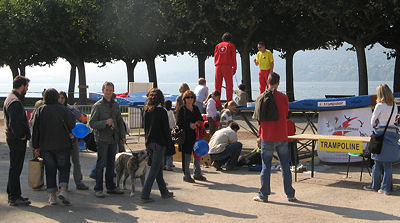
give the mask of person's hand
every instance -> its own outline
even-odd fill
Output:
[[[257,60],[255,58],[254,61],[255,65],[257,62]]]
[[[114,125],[113,124],[113,119],[110,118],[106,120],[106,124],[110,126]]]
[[[24,138],[21,138],[19,139],[23,141],[26,140],[26,136],[22,137]]]
[[[196,123],[190,123],[190,128],[194,130],[197,128]]]
[[[200,121],[198,121],[195,123],[197,127],[201,127],[202,126],[202,122]]]
[[[121,141],[122,145],[123,145],[127,144],[127,140],[126,139],[122,139]]]
[[[40,157],[40,153],[39,149],[34,149],[33,152],[34,158]]]
[[[215,121],[217,121],[217,118],[215,117],[211,118]]]

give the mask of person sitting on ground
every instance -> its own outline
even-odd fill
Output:
[[[209,95],[204,103],[207,105],[206,110],[206,114],[209,125],[209,135],[213,135],[217,129],[217,121],[219,121],[220,115],[218,111],[217,112],[216,102],[220,100],[221,95],[219,91],[214,91],[213,93]]]
[[[199,78],[198,83],[198,87],[197,85],[194,91],[194,92],[196,95],[196,100],[195,104],[199,109],[201,113],[204,113],[204,102],[208,96],[208,88],[206,85],[206,80],[203,78]]]
[[[237,100],[236,102],[238,106],[247,106],[248,99],[248,95],[245,91],[246,86],[244,84],[240,84],[238,87],[239,89],[235,91],[235,92],[237,96],[236,98]]]
[[[179,111],[180,107],[184,104],[183,99],[183,95],[185,91],[190,90],[190,89],[187,83],[182,83],[179,88],[180,95],[177,97],[175,107],[175,111]]]
[[[238,142],[237,132],[240,128],[238,124],[234,122],[231,122],[228,127],[219,130],[215,132],[215,133],[211,138],[209,144],[209,148],[210,148],[209,152],[210,158],[214,161],[213,165],[216,169],[218,171],[222,170],[221,166],[226,163],[226,170],[234,170],[238,168],[237,164],[239,155],[241,154],[242,147],[242,143]]]
[[[174,113],[172,110],[172,103],[170,100],[166,100],[164,104],[164,106],[167,111],[168,116],[169,126],[170,131],[174,128],[176,127],[176,122],[175,118]],[[175,148],[173,144],[170,145],[174,148],[172,150],[168,150],[167,148],[164,161],[164,170],[173,171],[173,166],[174,168],[172,154],[170,154],[171,152],[175,153]]]
[[[249,165],[262,165],[261,154],[261,139],[259,138],[257,138],[257,147],[255,148],[251,151],[248,154],[239,156],[238,161],[238,166]]]
[[[233,123],[233,113],[235,112],[237,105],[234,101],[229,101],[229,102],[224,104],[224,108],[222,111],[222,112],[220,120],[220,128],[224,128],[228,126],[232,121]]]

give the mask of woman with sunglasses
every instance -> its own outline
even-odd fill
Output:
[[[197,100],[193,91],[188,90],[183,93],[183,107],[182,105],[178,112],[177,124],[180,129],[184,129],[185,133],[185,137],[184,142],[180,147],[182,154],[182,167],[184,174],[183,180],[186,182],[192,183],[196,182],[193,180],[206,181],[206,178],[201,174],[200,163],[197,159],[193,159],[194,167],[194,178],[191,177],[189,167],[190,163],[191,155],[193,151],[193,147],[196,141],[196,128],[200,126],[203,120],[198,107],[193,103]]]

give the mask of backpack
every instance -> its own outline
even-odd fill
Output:
[[[252,118],[259,121],[275,121],[279,120],[279,116],[277,107],[273,91],[268,89],[256,98],[255,107],[254,113]]]

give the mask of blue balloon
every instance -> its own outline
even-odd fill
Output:
[[[78,138],[83,138],[87,136],[90,132],[90,130],[85,124],[81,123],[77,123],[72,131],[73,135]]]
[[[209,150],[209,146],[207,142],[203,140],[197,140],[194,145],[194,152],[201,157],[202,156],[206,155],[207,154]]]

